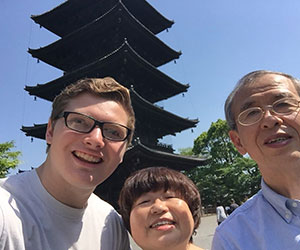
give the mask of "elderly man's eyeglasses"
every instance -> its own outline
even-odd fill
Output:
[[[263,117],[267,109],[271,110],[271,112],[275,114],[280,116],[284,115],[288,115],[292,113],[298,109],[299,107],[299,101],[295,99],[288,98],[284,98],[276,101],[271,105],[264,106],[266,107],[265,108],[257,107],[253,107],[241,112],[238,116],[238,121],[241,125],[245,126],[249,126],[254,124],[260,121]]]
[[[92,117],[76,112],[63,112],[58,118],[64,117],[65,121],[65,124],[68,128],[77,132],[84,133],[90,133],[97,125],[101,130],[103,138],[105,138],[112,141],[124,141],[127,139],[131,132],[131,130],[125,126],[117,123],[109,122],[101,122],[97,120]]]

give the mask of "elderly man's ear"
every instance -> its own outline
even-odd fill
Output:
[[[247,151],[244,147],[240,139],[238,132],[234,130],[230,130],[229,132],[229,136],[232,142],[238,151],[241,155],[245,155],[247,152]]]

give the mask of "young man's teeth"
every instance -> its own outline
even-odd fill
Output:
[[[86,154],[81,152],[75,152],[75,155],[79,158],[89,162],[96,163],[100,161],[100,158],[99,158],[89,155]]]

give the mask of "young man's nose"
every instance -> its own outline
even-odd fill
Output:
[[[100,129],[97,125],[90,133],[86,134],[85,139],[84,137],[84,142],[88,145],[92,147],[99,148],[97,147],[101,148],[104,147],[105,144],[103,135],[102,134],[101,127]]]

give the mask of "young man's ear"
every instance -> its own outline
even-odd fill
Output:
[[[234,130],[230,130],[229,132],[229,136],[232,142],[240,154],[243,155],[247,153],[247,151],[242,144],[239,136],[238,132]]]
[[[52,141],[53,135],[53,125],[51,120],[49,118],[47,126],[46,133],[45,135],[47,144],[50,144],[50,146]]]

